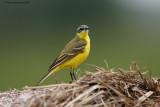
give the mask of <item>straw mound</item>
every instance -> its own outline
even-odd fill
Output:
[[[120,73],[115,72],[111,69],[112,70],[105,70],[105,69],[94,66],[97,72],[95,73],[90,72],[86,72],[85,75],[77,80],[70,84],[59,84],[47,86],[33,87],[26,87],[21,91],[15,89],[15,90],[0,93],[0,105],[7,106],[17,107],[21,106],[42,107],[54,106],[59,107],[90,107],[94,106],[97,107],[101,107],[106,106],[104,107],[113,106],[123,107],[134,106],[160,106],[160,79],[152,78],[151,77],[146,75],[146,73],[141,73],[142,68],[141,70],[137,66],[135,62],[131,68],[130,66],[130,71],[122,70],[124,69],[119,69]]]

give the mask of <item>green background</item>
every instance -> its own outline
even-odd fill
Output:
[[[139,67],[147,67],[147,70],[152,72],[152,76],[159,77],[160,75],[159,69],[160,51],[160,2],[156,0],[86,0],[29,0],[29,3],[4,3],[4,0],[0,0],[0,5],[0,90],[3,91],[15,88],[19,89],[27,85],[30,86],[34,86],[47,72],[49,66],[68,42],[75,36],[77,27],[80,25],[85,24],[91,28],[89,33],[91,41],[91,51],[87,60],[77,68],[78,72],[82,76],[84,72],[88,70],[94,72],[93,67],[86,65],[88,64],[92,64],[107,68],[106,64],[104,62],[104,58],[107,62],[110,68],[114,68],[117,72],[119,67],[129,70],[132,61],[137,61]],[[61,80],[67,83],[71,80],[69,73],[69,69],[64,69],[54,73],[59,84]],[[56,83],[52,75],[41,84],[42,85]]]

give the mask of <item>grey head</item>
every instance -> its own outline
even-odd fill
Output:
[[[88,30],[90,28],[86,25],[80,25],[77,30],[78,33],[80,33],[80,32]]]

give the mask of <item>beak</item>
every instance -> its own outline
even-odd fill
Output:
[[[84,31],[91,29],[89,27],[84,29],[86,30]]]

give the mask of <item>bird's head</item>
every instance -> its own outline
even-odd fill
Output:
[[[79,33],[84,32],[89,30],[89,27],[86,25],[80,25],[77,29],[77,33]]]
[[[77,34],[80,38],[84,38],[84,37],[88,36],[89,27],[86,25],[80,25],[77,29]]]

